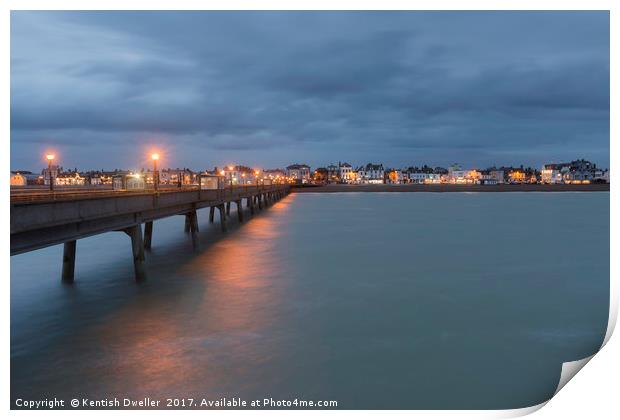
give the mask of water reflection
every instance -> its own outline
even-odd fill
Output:
[[[292,197],[277,203],[240,226],[233,226],[230,233],[206,244],[198,254],[179,253],[175,258],[165,257],[166,267],[158,267],[157,258],[149,258],[149,282],[132,299],[78,333],[62,341],[47,357],[59,368],[71,367],[60,380],[55,371],[39,372],[39,391],[53,383],[64,394],[83,393],[83,383],[88,383],[87,392],[91,397],[130,396],[138,398],[176,395],[203,394],[205,389],[224,395],[240,391],[237,379],[260,371],[260,367],[273,353],[274,337],[264,334],[278,318],[277,308],[287,286],[283,279],[282,266],[274,240],[281,235],[282,222],[276,219],[288,211]],[[213,235],[215,227],[203,229],[202,236]],[[78,364],[70,361],[79,357]]]
[[[512,408],[538,403],[555,390],[562,361],[582,358],[597,350],[605,333],[609,299],[609,194],[399,194],[307,194],[288,197],[241,224],[231,223],[229,234],[221,234],[218,224],[208,225],[205,213],[199,214],[201,248],[195,253],[183,228],[183,217],[166,219],[155,224],[153,251],[147,254],[148,283],[135,285],[127,238],[116,233],[85,240],[78,246],[77,283],[68,289],[57,282],[61,249],[54,248],[11,259],[11,392],[13,397],[135,397],[210,397],[338,399],[341,408]],[[589,247],[575,247],[573,243],[589,243]]]

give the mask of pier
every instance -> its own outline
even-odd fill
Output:
[[[198,219],[197,210],[209,207],[209,222],[213,223],[216,209],[219,214],[222,232],[227,232],[227,220],[230,216],[233,202],[240,223],[244,220],[243,207],[249,209],[251,215],[287,195],[291,188],[287,185],[255,186],[245,185],[212,190],[203,190],[196,188],[167,189],[156,191],[84,191],[74,192],[66,191],[43,193],[39,192],[11,194],[11,247],[11,256],[59,244],[64,244],[61,275],[62,281],[69,283],[74,282],[77,241],[83,238],[117,230],[130,238],[136,282],[145,280],[144,253],[153,246],[154,221],[176,215],[185,215],[184,230],[190,234],[194,248],[198,247]]]

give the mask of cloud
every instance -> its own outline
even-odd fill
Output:
[[[292,161],[306,160],[315,165],[357,157],[364,161],[384,161],[388,165],[417,164],[424,157],[430,164],[467,158],[465,164],[484,165],[490,156],[515,157],[535,166],[546,160],[582,157],[598,160],[603,167],[609,160],[609,18],[608,12],[11,12],[11,165],[23,167],[38,163],[38,156],[32,156],[31,145],[53,143],[73,149],[74,166],[117,166],[118,156],[93,156],[89,139],[108,142],[116,150],[128,148],[147,137],[185,146],[174,149],[178,166],[209,166],[252,153],[264,159],[263,166],[281,166]],[[520,154],[518,145],[529,150]]]

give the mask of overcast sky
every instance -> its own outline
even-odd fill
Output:
[[[11,169],[41,170],[44,152],[53,149],[63,167],[136,169],[148,165],[148,152],[156,148],[163,153],[163,166],[203,169],[234,162],[259,167],[282,167],[294,162],[304,162],[316,167],[347,160],[353,165],[380,161],[388,166],[447,165],[456,161],[467,167],[520,164],[539,166],[545,162],[587,158],[606,168],[609,164],[609,14],[603,12],[11,12]]]

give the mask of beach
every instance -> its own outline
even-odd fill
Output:
[[[467,185],[449,184],[368,184],[360,185],[338,184],[318,185],[320,186],[311,185],[297,186],[293,187],[292,192],[305,193],[369,192],[576,192],[593,192],[610,191],[610,184],[511,184],[483,185],[471,184]]]

